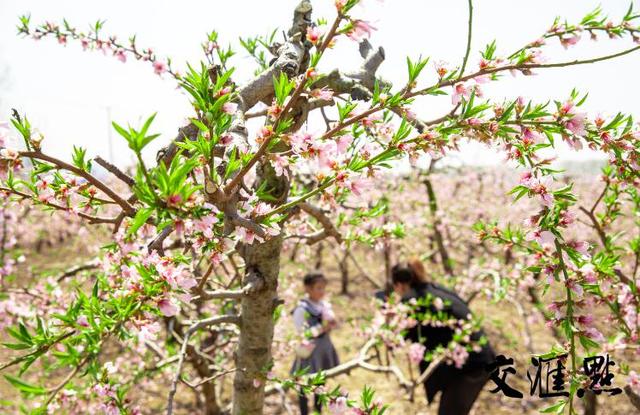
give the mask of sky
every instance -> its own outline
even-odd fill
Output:
[[[153,48],[159,56],[171,57],[175,69],[182,70],[187,62],[196,63],[203,58],[200,45],[210,30],[218,30],[222,45],[231,44],[237,52],[231,62],[237,69],[234,78],[239,84],[247,81],[257,66],[239,44],[238,38],[288,29],[297,0],[172,1],[114,0],[103,2],[80,0],[0,0],[0,120],[9,118],[11,107],[27,114],[32,124],[45,136],[44,150],[68,160],[73,145],[85,147],[90,155],[100,154],[123,166],[132,163],[133,157],[124,143],[110,127],[110,121],[136,125],[153,113],[158,112],[152,131],[162,134],[146,151],[145,158],[153,159],[158,148],[168,144],[190,113],[188,98],[176,88],[175,80],[155,75],[149,64],[132,60],[124,64],[99,52],[85,52],[73,41],[64,48],[53,39],[34,40],[17,36],[15,28],[20,14],[31,14],[32,24],[47,21],[61,22],[63,18],[83,30],[98,19],[106,20],[104,32],[125,39],[136,33],[139,46]],[[370,40],[373,45],[385,47],[386,59],[377,73],[399,87],[406,79],[405,57],[431,56],[432,61],[444,61],[455,67],[462,61],[467,35],[467,0],[364,0],[352,15],[372,22],[377,29]],[[484,87],[485,95],[498,100],[523,96],[541,101],[565,99],[573,88],[590,93],[585,109],[592,114],[614,115],[618,111],[640,115],[636,104],[640,87],[637,77],[640,69],[640,53],[597,64],[541,71],[529,77],[506,75],[502,81]],[[474,7],[474,29],[469,68],[476,69],[480,50],[495,38],[499,54],[508,54],[542,35],[558,15],[574,23],[601,3],[604,10],[616,22],[629,7],[629,1],[555,0],[476,0]],[[545,49],[549,62],[587,58],[623,50],[632,46],[632,40],[584,40],[567,52],[554,42]],[[360,64],[356,43],[342,38],[323,61],[324,68],[356,69]],[[490,165],[502,162],[501,156],[479,144],[470,144],[451,157],[457,162]],[[440,116],[451,108],[449,96],[418,100],[413,108],[420,118],[428,119]],[[314,18],[325,17],[330,21],[336,16],[332,0],[313,0]],[[576,153],[563,148],[557,150],[563,161],[597,158],[597,154],[586,152]],[[425,70],[433,77],[433,65]]]

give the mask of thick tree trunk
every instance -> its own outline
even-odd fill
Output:
[[[282,234],[271,238],[262,243],[255,242],[250,245],[239,246],[238,251],[244,259],[245,271],[242,286],[251,288],[241,301],[241,317],[239,341],[235,357],[237,369],[234,380],[233,415],[259,415],[263,414],[264,398],[264,380],[272,364],[271,346],[274,332],[273,313],[279,302],[277,295],[278,280],[283,243]],[[258,187],[267,182],[267,188],[271,189],[270,195],[274,201],[274,205],[283,204],[287,199],[289,188],[289,182],[284,175],[278,176],[270,164],[259,164],[257,168],[257,178],[254,186]]]
[[[264,397],[264,379],[272,363],[271,347],[274,329],[273,313],[279,302],[277,295],[278,277],[283,241],[281,234],[262,243],[243,246],[238,250],[245,262],[245,271],[243,286],[250,284],[258,288],[253,290],[241,300],[241,316],[239,342],[236,351],[235,361],[237,370],[234,378],[233,415],[263,415]],[[309,0],[301,0],[295,10],[292,26],[288,32],[288,40],[277,51],[278,56],[270,67],[240,91],[241,102],[247,111],[259,101],[273,94],[273,77],[284,71],[290,78],[303,72],[308,68],[310,43],[303,40],[311,17],[312,7]],[[257,188],[266,183],[274,206],[281,205],[287,201],[290,184],[285,175],[277,176],[272,166],[261,162],[256,166],[256,180],[253,187]],[[290,132],[297,130],[306,117],[305,111],[298,111],[294,106],[291,113],[294,123],[290,128]]]
[[[243,247],[242,252],[245,261],[246,269],[243,285],[252,284],[261,287],[243,298],[241,304],[241,318],[239,344],[236,354],[236,372],[234,382],[233,415],[259,415],[263,413],[264,395],[264,379],[271,363],[271,347],[274,328],[273,313],[277,303],[277,292],[280,256],[282,247],[282,237],[275,237],[261,244],[256,243]],[[257,388],[254,383],[257,379],[262,383]]]

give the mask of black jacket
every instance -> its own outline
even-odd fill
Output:
[[[445,389],[453,378],[472,372],[483,371],[486,364],[495,361],[495,355],[488,341],[479,352],[470,352],[468,360],[460,370],[453,365],[442,363],[425,382],[428,400],[430,403],[437,392]],[[413,288],[410,294],[404,297],[402,301],[408,301],[412,298],[418,299],[429,295],[442,299],[445,304],[440,311],[456,319],[466,319],[472,314],[467,304],[455,292],[433,283],[425,283]],[[409,339],[414,342],[421,342],[430,352],[438,346],[446,347],[453,337],[454,331],[449,327],[437,327],[427,324],[419,324],[412,328],[406,333],[405,338]],[[477,341],[485,334],[480,330],[471,334],[472,341]],[[432,304],[427,310],[418,308],[418,312],[429,311],[434,314],[438,311]],[[423,361],[420,365],[421,372],[427,369],[431,362]]]

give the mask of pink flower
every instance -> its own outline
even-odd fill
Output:
[[[628,383],[631,388],[636,394],[640,394],[640,374],[639,374],[635,371],[629,371]]]
[[[550,177],[544,177],[540,179],[533,177],[531,173],[526,172],[521,176],[520,183],[524,186],[528,188],[534,193],[540,196],[541,200],[544,205],[549,207],[553,205],[554,198],[552,194],[548,192],[551,181]]]
[[[533,177],[532,173],[528,171],[524,172],[520,175],[519,183],[527,187],[531,187],[530,186],[529,184]]]
[[[340,155],[341,154],[345,153],[353,140],[353,136],[349,134],[346,134],[341,136],[337,139],[337,151]]]
[[[572,118],[564,122],[564,126],[575,135],[580,137],[585,136],[587,132],[585,127],[586,117],[586,113],[575,113]]]
[[[562,45],[565,49],[568,49],[568,47],[577,44],[580,39],[580,35],[578,34],[574,34],[573,36],[566,38],[560,38],[560,41]]]
[[[362,125],[366,127],[373,127],[376,122],[381,120],[383,116],[379,113],[375,113],[368,116],[361,120]]]
[[[330,89],[326,87],[322,87],[324,88],[317,88],[311,91],[310,94],[312,97],[326,101],[332,100],[334,92]]]
[[[409,358],[411,362],[415,364],[419,364],[424,358],[424,353],[426,349],[426,347],[420,343],[412,343],[409,347]]]
[[[223,104],[222,109],[223,112],[228,114],[232,114],[236,112],[237,108],[237,104],[229,102],[227,102]]]
[[[470,126],[474,127],[478,126],[482,124],[482,120],[481,120],[478,118],[469,118],[467,121],[467,122]]]
[[[586,335],[592,339],[597,342],[605,342],[606,340],[604,336],[600,331],[593,327],[589,327],[584,330],[584,331]]]
[[[459,83],[454,86],[454,88],[452,96],[452,104],[456,105],[460,103],[461,99],[461,97],[469,98],[471,91],[464,83]]]
[[[348,186],[352,193],[357,196],[361,196],[362,193],[371,186],[371,182],[369,180],[362,178],[354,178],[356,179],[351,179],[348,184]]]
[[[523,221],[523,224],[525,227],[532,228],[536,227],[538,223],[539,217],[538,215],[534,215],[527,218]]]
[[[526,239],[530,241],[534,241],[538,242],[541,246],[545,246],[553,245],[555,240],[555,236],[549,231],[536,230],[526,235]]]
[[[98,396],[103,397],[115,397],[115,393],[111,385],[105,384],[97,384],[93,386],[93,392],[95,392]]]
[[[228,133],[224,133],[220,136],[219,141],[219,143],[226,146],[227,145],[231,144],[234,140],[232,135]]]
[[[168,66],[164,62],[157,60],[153,62],[153,65],[154,71],[157,75],[161,75],[168,70]]]
[[[579,284],[573,279],[570,279],[566,281],[566,286],[571,290],[578,296],[582,296],[584,292],[583,287]]]
[[[322,30],[319,26],[315,26],[313,27],[307,27],[307,32],[306,36],[307,40],[313,44],[317,44],[324,34],[324,30]]]
[[[104,415],[118,415],[121,413],[119,408],[117,406],[114,401],[110,401],[108,402],[104,402],[100,404],[100,408]]]
[[[378,30],[369,23],[365,21],[361,20],[353,20],[352,23],[353,27],[347,34],[348,37],[353,40],[358,42],[364,38],[369,38],[371,35],[373,30]]]
[[[589,257],[589,251],[590,245],[588,242],[584,241],[575,241],[567,243],[569,246],[584,256]]]
[[[267,203],[263,202],[259,202],[254,208],[252,212],[253,215],[259,216],[267,214],[271,209]]]
[[[219,48],[219,46],[216,42],[210,41],[208,41],[202,44],[202,46],[204,51],[209,54],[213,53],[214,50]]]
[[[178,313],[179,309],[174,300],[167,298],[161,298],[157,303],[158,307],[160,311],[164,316],[169,317],[176,315]]]
[[[309,147],[313,140],[312,136],[309,133],[297,132],[290,136],[289,140],[291,145],[294,152],[298,154],[302,153],[308,150]]]
[[[183,201],[181,195],[177,194],[176,194],[169,196],[167,199],[167,205],[170,207],[178,207],[182,202]]]
[[[86,315],[80,315],[76,321],[77,324],[82,327],[89,327],[90,325],[89,323]]]
[[[335,0],[335,3],[334,1],[337,10],[340,11],[344,8],[347,2],[347,0]]]
[[[594,319],[593,315],[581,315],[583,316],[578,316],[576,317],[576,321],[580,324],[584,326],[590,326],[593,324],[594,320]]]
[[[438,74],[439,78],[443,78],[447,73],[448,71],[447,67],[447,63],[443,61],[436,61],[438,62],[434,62],[434,66],[437,74]]]
[[[331,400],[328,405],[329,412],[333,415],[341,415],[345,414],[348,408],[347,401],[346,397],[342,396],[338,396],[335,400]]]
[[[580,272],[581,272],[584,278],[585,282],[590,283],[588,284],[593,284],[597,283],[597,274],[593,265],[589,263],[584,265],[580,268]]]
[[[50,183],[48,182],[46,178],[39,180],[36,184],[36,188],[39,190],[43,191],[46,190]]]
[[[261,387],[262,383],[262,381],[258,379],[254,379],[253,381],[253,385],[256,389]]]
[[[561,309],[562,305],[561,303],[553,302],[548,305],[548,310],[553,312],[555,316],[556,319],[560,319],[565,317]]]
[[[459,369],[463,367],[463,366],[466,362],[469,355],[469,354],[465,347],[464,347],[460,345],[456,345],[452,353],[452,358],[454,362],[455,367]]]
[[[125,63],[127,58],[124,50],[120,48],[121,49],[117,49],[114,53],[114,56],[120,61],[123,63]]]
[[[570,211],[562,211],[560,215],[559,225],[562,226],[566,226],[571,224],[574,223],[574,222],[576,218],[575,214]]]
[[[404,116],[407,120],[411,121],[415,120],[417,116],[413,110],[407,107],[402,109],[402,112]]]
[[[331,140],[325,142],[318,145],[317,148],[318,154],[318,158],[319,162],[322,167],[332,167],[335,156],[337,152],[337,145],[335,141]]]
[[[276,176],[280,176],[284,175],[285,177],[289,178],[289,173],[288,168],[289,164],[287,159],[284,157],[274,154],[272,157],[273,165],[276,175]]]
[[[156,322],[145,324],[140,327],[138,333],[138,342],[141,344],[147,341],[153,341],[157,339],[157,335],[161,330],[161,326],[158,322]]]
[[[176,280],[178,286],[184,290],[187,291],[196,286],[197,284],[196,280],[192,277],[188,275],[186,271],[178,275],[178,276]]]
[[[257,239],[260,243],[261,239],[252,231],[247,229],[247,228],[241,226],[236,229],[236,235],[237,235],[239,240],[240,240],[244,243],[251,245]]]
[[[483,84],[488,83],[491,79],[489,75],[481,75],[473,78],[474,81],[478,84]]]
[[[45,191],[41,191],[38,195],[38,199],[41,203],[45,203],[46,204],[51,202],[54,198],[54,194],[52,190],[50,189],[46,189]]]
[[[527,145],[535,144],[540,142],[541,140],[540,135],[536,132],[533,131],[529,128],[523,128],[522,131],[522,135],[523,143]]]

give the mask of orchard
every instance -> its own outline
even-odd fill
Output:
[[[447,63],[429,55],[429,44],[400,60],[388,60],[383,44],[374,44],[375,24],[361,17],[372,0],[304,0],[291,10],[273,1],[273,25],[282,28],[265,36],[247,35],[235,43],[214,30],[204,36],[200,61],[176,62],[141,42],[143,35],[124,38],[108,32],[106,22],[35,21],[27,14],[16,18],[18,35],[27,41],[53,42],[123,62],[179,89],[192,113],[175,131],[158,131],[153,107],[141,123],[116,119],[109,128],[127,147],[134,165],[119,164],[104,154],[92,155],[91,145],[69,148],[66,157],[51,155],[47,132],[35,126],[27,108],[13,108],[0,126],[0,373],[0,414],[302,414],[308,405],[329,414],[485,414],[494,413],[619,414],[640,413],[640,126],[629,113],[592,114],[583,109],[589,92],[569,89],[540,101],[522,95],[491,99],[484,93],[509,78],[525,84],[531,76],[550,70],[562,71],[569,86],[574,68],[640,54],[640,14],[631,5],[623,16],[610,16],[598,7],[575,23],[558,17],[544,32],[516,50],[503,50],[499,38],[476,51],[474,14],[484,5],[465,1],[466,14],[456,22],[467,38],[458,63]],[[447,160],[469,141],[500,151],[500,167],[455,166]],[[610,39],[611,50],[600,55],[556,60],[546,56],[547,48],[559,45],[568,50],[599,39]],[[566,168],[555,155],[560,146],[575,152],[592,151],[604,157],[586,173]],[[337,45],[347,45],[361,58],[359,66],[348,68],[333,54]],[[406,68],[403,84],[392,84],[377,73],[382,64]],[[233,56],[251,57],[253,77],[238,77]],[[445,98],[447,110],[432,119],[420,114]],[[313,7],[329,1],[331,13],[321,17]],[[164,147],[154,155],[149,149],[159,141]]]

